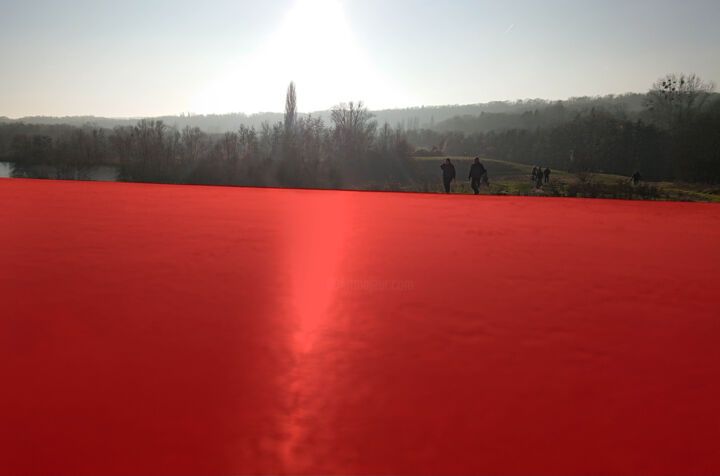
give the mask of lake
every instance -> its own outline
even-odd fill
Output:
[[[68,178],[74,179],[100,181],[117,181],[119,170],[119,166],[107,165],[98,165],[80,173],[78,170],[73,171],[73,176]],[[42,165],[34,168],[33,172],[29,178],[57,178],[57,167],[50,165]],[[21,177],[24,175],[15,172],[13,163],[0,161],[0,178]]]

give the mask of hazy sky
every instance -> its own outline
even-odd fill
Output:
[[[427,105],[458,104],[525,98],[561,99],[574,96],[646,91],[655,79],[669,72],[697,72],[704,80],[720,81],[720,1],[712,0],[483,1],[477,0],[270,0],[256,1],[142,0],[104,1],[0,0],[0,116],[18,117],[29,115],[90,115],[120,117],[194,113],[282,111],[287,83],[296,81],[300,111],[323,110],[343,101],[363,100],[370,109]]]

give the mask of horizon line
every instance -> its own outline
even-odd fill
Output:
[[[574,99],[595,98],[606,98],[610,96],[622,96],[638,94],[642,95],[648,92],[627,91],[622,93],[612,93],[576,96],[570,96],[559,99],[535,97],[487,101],[483,102],[427,105],[411,106],[403,106],[375,109],[368,108],[364,101],[350,101],[339,103],[329,108],[307,112],[298,111],[298,114],[311,115],[330,112],[334,107],[345,104],[362,102],[369,112],[380,112],[402,110],[425,109],[451,107],[477,106],[497,103],[516,104],[527,101],[566,102]],[[247,112],[237,111],[233,112],[197,113],[190,111],[184,111],[179,113],[171,114],[124,116],[110,116],[90,114],[62,115],[55,115],[41,114],[18,116],[0,116],[2,118],[13,120],[40,118],[68,119],[77,118],[90,118],[120,120],[132,120],[153,119],[167,117],[197,117],[243,115],[249,117],[270,114],[284,114],[284,111],[269,111]]]

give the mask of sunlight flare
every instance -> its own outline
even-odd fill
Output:
[[[283,110],[285,89],[290,81],[295,81],[299,91],[299,108],[308,112],[328,109],[338,103],[353,100],[362,100],[375,109],[389,107],[393,104],[411,102],[403,90],[396,87],[376,69],[354,37],[342,7],[338,0],[298,0],[288,12],[274,32],[250,55],[229,62],[225,69],[202,87],[191,101],[190,108],[194,113],[263,112],[278,112]]]

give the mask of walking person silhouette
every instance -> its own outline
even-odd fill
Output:
[[[470,169],[468,177],[471,181],[471,187],[475,194],[479,194],[479,186],[482,179],[485,178],[484,182],[487,184],[487,180],[486,176],[487,172],[483,165],[479,162],[479,158],[476,157]]]
[[[451,163],[450,158],[446,158],[445,162],[441,166],[443,173],[443,181],[445,193],[450,193],[450,185],[453,180],[455,180],[456,174],[454,165]]]

